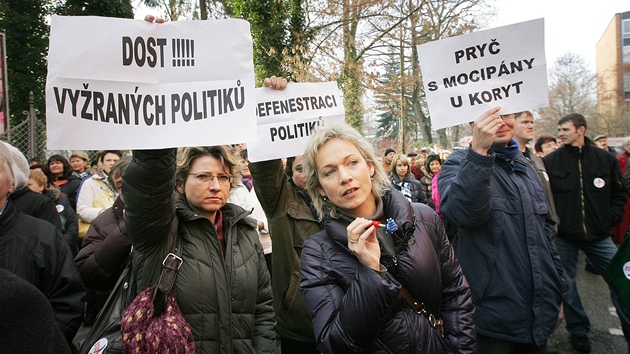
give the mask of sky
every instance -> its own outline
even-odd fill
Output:
[[[495,9],[495,15],[488,23],[487,28],[493,28],[543,17],[545,21],[545,36],[546,58],[549,68],[555,60],[568,52],[575,52],[584,58],[593,72],[595,68],[595,47],[615,13],[630,11],[630,1],[625,0],[511,0],[487,0]],[[136,12],[135,19],[143,19],[147,13],[155,14],[157,11],[139,6]]]
[[[488,29],[539,18],[545,18],[545,42],[547,66],[551,67],[556,59],[569,52],[575,52],[584,58],[592,71],[595,71],[595,47],[615,13],[630,11],[630,0],[530,0],[526,1],[504,0],[495,0],[495,6],[496,16],[489,22]]]

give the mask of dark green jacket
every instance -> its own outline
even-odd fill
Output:
[[[280,159],[262,162],[250,163],[249,167],[253,177],[255,191],[268,220],[272,242],[272,251],[274,308],[276,312],[277,327],[276,331],[280,337],[302,342],[315,343],[312,321],[299,288],[299,263],[304,241],[309,237],[320,231],[320,226],[308,205],[306,199],[285,174]]]
[[[134,151],[134,159],[123,175],[123,193],[125,200],[125,220],[128,233],[134,244],[133,268],[137,273],[138,288],[143,289],[158,280],[162,259],[171,251],[177,231],[182,239],[182,257],[184,262],[178,273],[174,293],[185,318],[192,328],[199,353],[275,353],[275,327],[270,280],[256,229],[256,223],[243,208],[228,203],[222,209],[224,232],[227,246],[225,259],[215,229],[211,222],[197,213],[181,197],[174,201],[173,193],[175,186],[175,149]]]

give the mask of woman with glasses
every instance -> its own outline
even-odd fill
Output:
[[[193,330],[197,353],[275,353],[275,324],[270,279],[263,252],[258,239],[257,222],[250,216],[251,212],[227,202],[231,188],[236,187],[240,181],[239,166],[231,152],[222,146],[181,148],[176,156],[176,149],[134,151],[132,160],[123,177],[123,193],[125,197],[125,220],[127,231],[133,243],[134,270],[137,274],[138,289],[144,289],[157,282],[164,257],[172,250],[177,235],[182,241],[181,257],[183,262],[174,285],[173,293],[186,320]]]

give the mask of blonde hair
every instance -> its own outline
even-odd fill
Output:
[[[220,161],[224,169],[227,169],[228,173],[233,176],[231,188],[237,187],[241,183],[240,174],[240,165],[236,160],[234,154],[224,146],[211,146],[207,147],[187,147],[178,149],[176,168],[176,183],[178,186],[184,184],[187,178],[194,160],[200,157],[209,156],[214,158]],[[186,196],[178,191],[179,195],[184,197]]]
[[[403,165],[409,166],[408,167],[407,174],[404,176],[399,176],[401,179],[410,173],[410,163],[409,159],[406,155],[402,154],[396,154],[392,160],[391,167],[390,169],[392,173],[398,175],[396,168],[396,166],[399,160]]]
[[[357,130],[345,124],[328,127],[323,127],[318,129],[315,134],[310,138],[305,151],[302,164],[304,168],[304,172],[307,177],[306,182],[306,189],[312,199],[315,208],[318,214],[319,220],[323,219],[325,206],[329,207],[331,216],[336,217],[338,212],[337,207],[330,202],[325,200],[319,191],[321,187],[318,176],[317,170],[316,161],[320,148],[332,139],[339,139],[347,141],[353,144],[359,151],[368,164],[373,166],[375,172],[372,178],[372,194],[376,197],[381,198],[390,188],[390,183],[384,170],[381,164],[377,162],[377,156],[372,146],[360,134]]]
[[[38,169],[33,169],[31,170],[30,171],[29,178],[42,185],[46,188],[47,185],[48,187],[48,179],[47,177],[42,170]]]

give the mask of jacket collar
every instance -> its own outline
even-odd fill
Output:
[[[386,224],[386,219],[391,218],[396,222],[400,229],[406,229],[414,224],[414,213],[411,204],[401,192],[395,189],[389,191],[378,201],[382,206],[380,210],[382,211],[378,221]],[[334,219],[328,214],[324,220],[326,232],[336,241],[343,245],[347,245],[347,235],[346,226],[356,218],[340,213],[339,212],[338,218]]]

